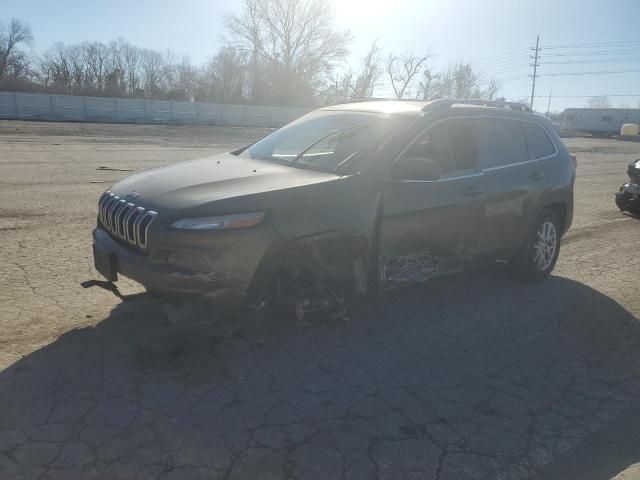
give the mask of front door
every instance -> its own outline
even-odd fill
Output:
[[[484,218],[484,197],[483,176],[476,163],[476,145],[473,118],[451,118],[437,122],[422,133],[391,166],[387,175],[383,200],[383,211],[380,229],[380,263],[381,281],[388,286],[411,282],[420,282],[441,274],[461,269],[467,259],[474,255],[481,242],[477,235]],[[420,168],[412,168],[420,159],[439,164],[439,171],[435,178],[424,179],[420,177]]]

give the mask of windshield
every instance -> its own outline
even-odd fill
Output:
[[[326,111],[311,113],[272,133],[241,152],[240,156],[282,164],[294,167],[327,172],[333,172],[343,167],[360,153],[369,149],[397,123],[393,118],[380,114],[353,112],[331,112]]]

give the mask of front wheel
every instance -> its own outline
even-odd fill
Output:
[[[525,281],[539,281],[549,276],[555,265],[559,254],[560,246],[561,225],[557,214],[552,209],[544,209],[539,216],[526,241],[519,253],[511,262],[514,275],[518,278]]]

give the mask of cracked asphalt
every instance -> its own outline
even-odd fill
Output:
[[[500,265],[393,292],[368,305],[345,322],[303,324],[269,315],[259,318],[203,313],[191,318],[167,314],[167,306],[144,294],[134,282],[119,282],[126,302],[99,288],[82,288],[79,283],[99,276],[92,270],[91,235],[98,195],[130,171],[227,150],[263,135],[257,129],[36,123],[0,121],[0,479],[423,479],[640,479],[640,296],[638,292],[640,221],[616,211],[612,195],[625,179],[626,164],[640,156],[640,143],[590,139],[566,139],[579,161],[574,225],[565,238],[554,276],[540,284],[515,283]]]

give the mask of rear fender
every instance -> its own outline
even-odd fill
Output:
[[[561,190],[549,192],[541,197],[535,206],[532,210],[532,215],[528,218],[526,227],[520,239],[519,247],[522,247],[531,233],[539,216],[544,209],[557,204],[562,205],[564,212],[562,235],[566,233],[572,223],[573,213],[573,195],[571,191]]]

